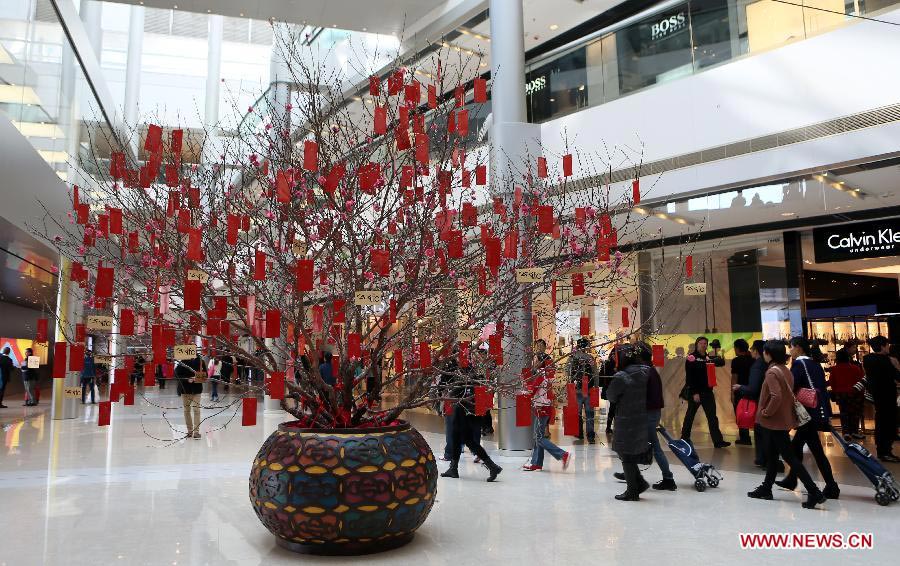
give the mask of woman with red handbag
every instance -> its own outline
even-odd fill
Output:
[[[840,489],[834,478],[831,465],[824,452],[819,432],[830,430],[831,410],[826,391],[826,378],[821,365],[809,357],[810,347],[809,341],[802,337],[795,337],[790,340],[792,361],[791,370],[794,381],[793,390],[797,399],[807,410],[811,418],[809,422],[797,428],[792,440],[792,448],[798,459],[802,459],[804,445],[807,445],[814,458],[825,483],[824,494],[827,499],[839,499]],[[781,481],[775,481],[777,486],[793,491],[797,486],[797,476],[792,469]]]

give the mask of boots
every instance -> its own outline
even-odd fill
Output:
[[[489,476],[486,481],[489,482],[494,482],[502,471],[502,467],[501,467],[495,463],[488,457],[485,460],[483,464],[489,472]]]
[[[458,466],[459,460],[454,458],[451,462],[450,467],[446,471],[441,474],[441,477],[448,478],[453,478],[458,479],[459,477]]]
[[[620,494],[615,496],[615,499],[622,501],[638,501],[640,494],[647,490],[650,486],[642,476],[636,464],[628,463],[623,463],[623,467],[627,485],[626,491]]]

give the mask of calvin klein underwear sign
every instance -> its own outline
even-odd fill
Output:
[[[819,228],[813,230],[815,257],[817,263],[824,263],[866,258],[886,257],[900,255],[900,218],[887,219]]]

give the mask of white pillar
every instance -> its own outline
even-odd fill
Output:
[[[539,141],[540,129],[526,123],[523,10],[521,0],[490,0],[492,121],[491,130],[491,186],[495,194],[502,197],[511,209],[514,182],[513,171],[519,170]],[[499,379],[506,381],[519,381],[523,367],[531,364],[527,354],[532,340],[531,304],[529,300],[528,306],[511,309],[506,325],[513,336],[502,341],[506,363]],[[515,397],[499,396],[498,403],[499,448],[503,450],[529,450],[533,446],[531,427],[517,427],[515,421]],[[509,284],[514,284],[515,273],[506,268],[500,275]],[[521,233],[524,225],[519,227]]]
[[[138,120],[138,100],[140,92],[141,66],[144,26],[145,8],[141,6],[132,6],[130,10],[129,25],[129,37],[127,53],[125,89],[123,115],[126,129],[136,128]],[[135,156],[137,153],[137,136],[130,136],[134,148]]]
[[[84,24],[85,30],[98,61],[101,59],[102,41],[102,29],[101,25],[102,13],[102,3],[98,1],[86,0],[81,0],[80,4],[79,15]]]
[[[223,36],[223,15],[211,15],[209,19],[208,48],[208,65],[206,83],[205,106],[205,125],[210,128],[218,122],[221,72],[221,56]]]
[[[56,312],[55,342],[67,343],[67,337],[74,342],[74,334],[75,324],[80,321],[83,313],[83,305],[77,292],[73,292],[70,279],[71,267],[71,261],[61,256],[59,260],[60,268],[58,275],[58,288]],[[65,387],[80,387],[80,377],[79,372],[67,372],[65,379],[53,379],[52,384],[51,420],[59,420],[76,418],[78,413],[78,399],[66,396]]]

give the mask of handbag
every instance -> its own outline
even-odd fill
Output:
[[[757,409],[758,405],[756,401],[747,398],[743,398],[739,400],[736,410],[736,420],[738,428],[743,429],[753,429],[756,422]]]
[[[804,407],[813,408],[817,408],[819,404],[817,391],[813,384],[806,365],[802,360],[797,360],[802,366],[807,377],[810,388],[799,388],[795,397]]]

